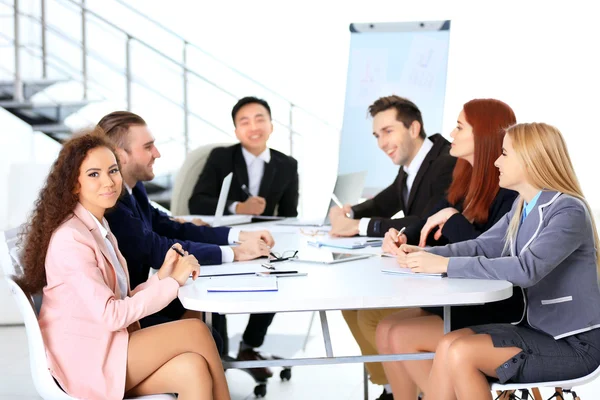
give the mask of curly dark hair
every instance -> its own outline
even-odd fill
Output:
[[[112,145],[103,136],[103,132],[97,128],[93,131],[78,135],[65,143],[51,169],[44,186],[41,190],[33,211],[28,222],[20,234],[19,244],[23,245],[22,260],[24,274],[16,279],[17,282],[26,293],[34,294],[40,292],[47,283],[45,269],[45,259],[51,238],[55,230],[72,215],[78,201],[78,195],[74,193],[77,187],[80,168],[89,151],[99,147],[106,147],[115,153]]]

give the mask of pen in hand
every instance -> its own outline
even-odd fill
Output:
[[[336,193],[332,193],[331,196],[332,201],[340,208],[344,208],[342,204],[338,198],[335,194]],[[345,213],[345,215],[349,218],[350,218],[350,214],[349,213]]]
[[[178,248],[174,246],[172,246],[171,249],[175,251],[178,254],[183,257],[185,257],[185,253],[181,250]]]
[[[173,250],[179,255],[182,257],[185,257],[186,255],[185,253],[174,245],[170,248]],[[197,273],[195,271],[191,273],[189,277],[193,279],[194,280],[198,277]]]
[[[246,184],[242,184],[241,187],[241,188],[248,197],[249,198],[253,197],[248,188]]]
[[[406,229],[406,227],[403,227],[398,233],[396,239],[397,239],[403,234]]]

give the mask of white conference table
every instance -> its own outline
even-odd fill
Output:
[[[207,283],[210,278],[199,278],[195,281],[190,280],[179,291],[179,298],[186,309],[206,312],[206,323],[211,325],[211,313],[225,314],[318,311],[320,316],[326,353],[326,357],[252,361],[234,361],[224,363],[226,367],[236,368],[375,362],[432,359],[434,353],[334,357],[326,314],[327,310],[394,308],[442,306],[444,310],[444,332],[450,332],[451,306],[480,304],[502,300],[512,296],[513,285],[506,281],[478,280],[386,274],[380,271],[383,267],[396,265],[395,258],[381,257],[381,248],[369,248],[360,250],[334,250],[341,252],[370,253],[377,254],[370,258],[330,265],[289,261],[272,263],[277,269],[307,272],[308,276],[278,277],[278,292],[235,292],[223,293],[207,292]],[[314,238],[300,232],[300,228],[277,225],[271,222],[239,226],[245,230],[271,229],[276,243],[272,251],[281,253],[292,250],[307,251],[331,251],[335,249],[308,246],[307,241]],[[248,262],[201,267],[201,275],[219,273],[267,270],[260,266],[266,259]],[[311,227],[304,231],[315,231]]]

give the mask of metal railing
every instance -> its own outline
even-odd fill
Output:
[[[42,24],[41,54],[43,77],[46,78],[47,74],[50,56],[45,45],[47,32],[51,32],[72,45],[80,46],[83,50],[83,40],[81,44],[76,40],[70,37],[59,28],[47,24],[43,22],[43,18],[39,19],[33,15],[19,11],[16,15],[27,18],[32,21]],[[181,104],[158,91],[151,85],[133,77],[131,70],[130,48],[133,37],[127,35],[126,56],[126,97],[127,109],[131,111],[131,105],[132,83],[136,83],[141,85],[145,89],[162,99],[177,107],[181,107]],[[90,57],[94,59],[116,73],[122,72],[105,58],[89,49],[81,54],[85,54],[81,61],[83,66],[80,72],[81,78],[76,80],[82,84],[84,91],[83,97],[87,100],[89,83],[92,82],[101,87],[100,82],[91,80],[87,73],[87,62]],[[22,79],[20,73],[20,63],[16,58],[21,56],[19,52],[15,52],[15,81],[15,100],[19,101],[23,101],[22,86]],[[226,135],[231,136],[227,131],[188,109],[186,113],[185,125],[189,123],[189,118],[192,117],[198,119],[212,128]],[[60,70],[74,80],[77,72],[71,67],[68,72],[69,65],[56,60],[62,67],[55,65],[53,67]],[[27,46],[20,43],[18,36],[13,39],[0,34],[6,39],[15,43],[15,48],[28,50],[30,55],[35,55],[30,50],[36,46],[31,45]],[[184,132],[184,137],[188,140],[187,132]],[[18,17],[15,21],[15,26],[18,26]],[[82,34],[85,29],[82,23]],[[188,149],[186,145],[186,154]],[[47,2],[42,0],[42,3]]]
[[[195,117],[220,132],[230,135],[225,128],[219,126],[191,110],[189,101],[190,85],[190,78],[195,78],[234,100],[238,98],[233,92],[208,79],[202,74],[191,68],[188,63],[188,49],[192,48],[202,53],[241,78],[263,89],[289,106],[288,121],[282,121],[274,117],[272,121],[289,132],[289,144],[290,154],[293,154],[294,144],[294,136],[304,135],[294,128],[294,113],[297,109],[322,126],[318,130],[340,131],[329,123],[307,110],[296,105],[290,100],[238,70],[224,63],[205,51],[198,45],[191,43],[181,36],[120,0],[113,0],[181,42],[183,51],[180,62],[141,38],[132,34],[89,8],[85,0],[54,0],[74,6],[81,18],[81,38],[79,42],[47,22],[47,0],[40,0],[40,18],[21,11],[19,5],[19,0],[13,0],[14,20],[14,66],[15,100],[23,101],[20,50],[22,46],[20,39],[20,17],[27,17],[39,23],[41,30],[41,45],[42,77],[47,79],[49,58],[46,34],[50,31],[60,35],[81,47],[81,82],[83,89],[83,98],[88,99],[89,93],[88,58],[93,57],[101,62],[108,64],[103,56],[90,51],[88,43],[88,25],[90,18],[106,27],[115,30],[125,38],[125,71],[120,71],[125,77],[125,96],[128,110],[132,109],[132,99],[133,83],[140,85],[180,108],[183,113],[183,143],[186,154],[190,149],[190,118]],[[155,90],[151,85],[139,80],[133,73],[131,52],[133,43],[139,44],[181,72],[182,98],[175,100]]]

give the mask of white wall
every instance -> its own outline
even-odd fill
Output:
[[[44,181],[52,162],[58,153],[60,146],[44,135],[37,133],[33,133],[29,126],[0,107],[0,231],[20,226],[25,220],[33,207],[34,202],[37,198],[39,189]],[[0,268],[0,323],[19,323],[21,319],[13,300],[10,296],[5,282],[1,279],[3,274]]]
[[[448,80],[443,133],[448,135],[463,104],[468,100],[479,97],[495,97],[505,101],[513,107],[519,121],[542,121],[556,125],[564,134],[586,195],[593,204],[600,205],[600,186],[596,184],[596,170],[588,167],[600,144],[597,116],[600,105],[600,53],[597,48],[600,41],[595,1],[576,0],[565,3],[554,0],[454,1],[349,0],[343,2],[308,0],[290,3],[272,0],[213,2],[189,2],[182,0],[172,0],[167,9],[160,0],[137,2],[138,7],[219,57],[341,127],[349,42],[348,23],[355,22],[401,21],[452,19]],[[327,167],[334,170],[337,160]]]

